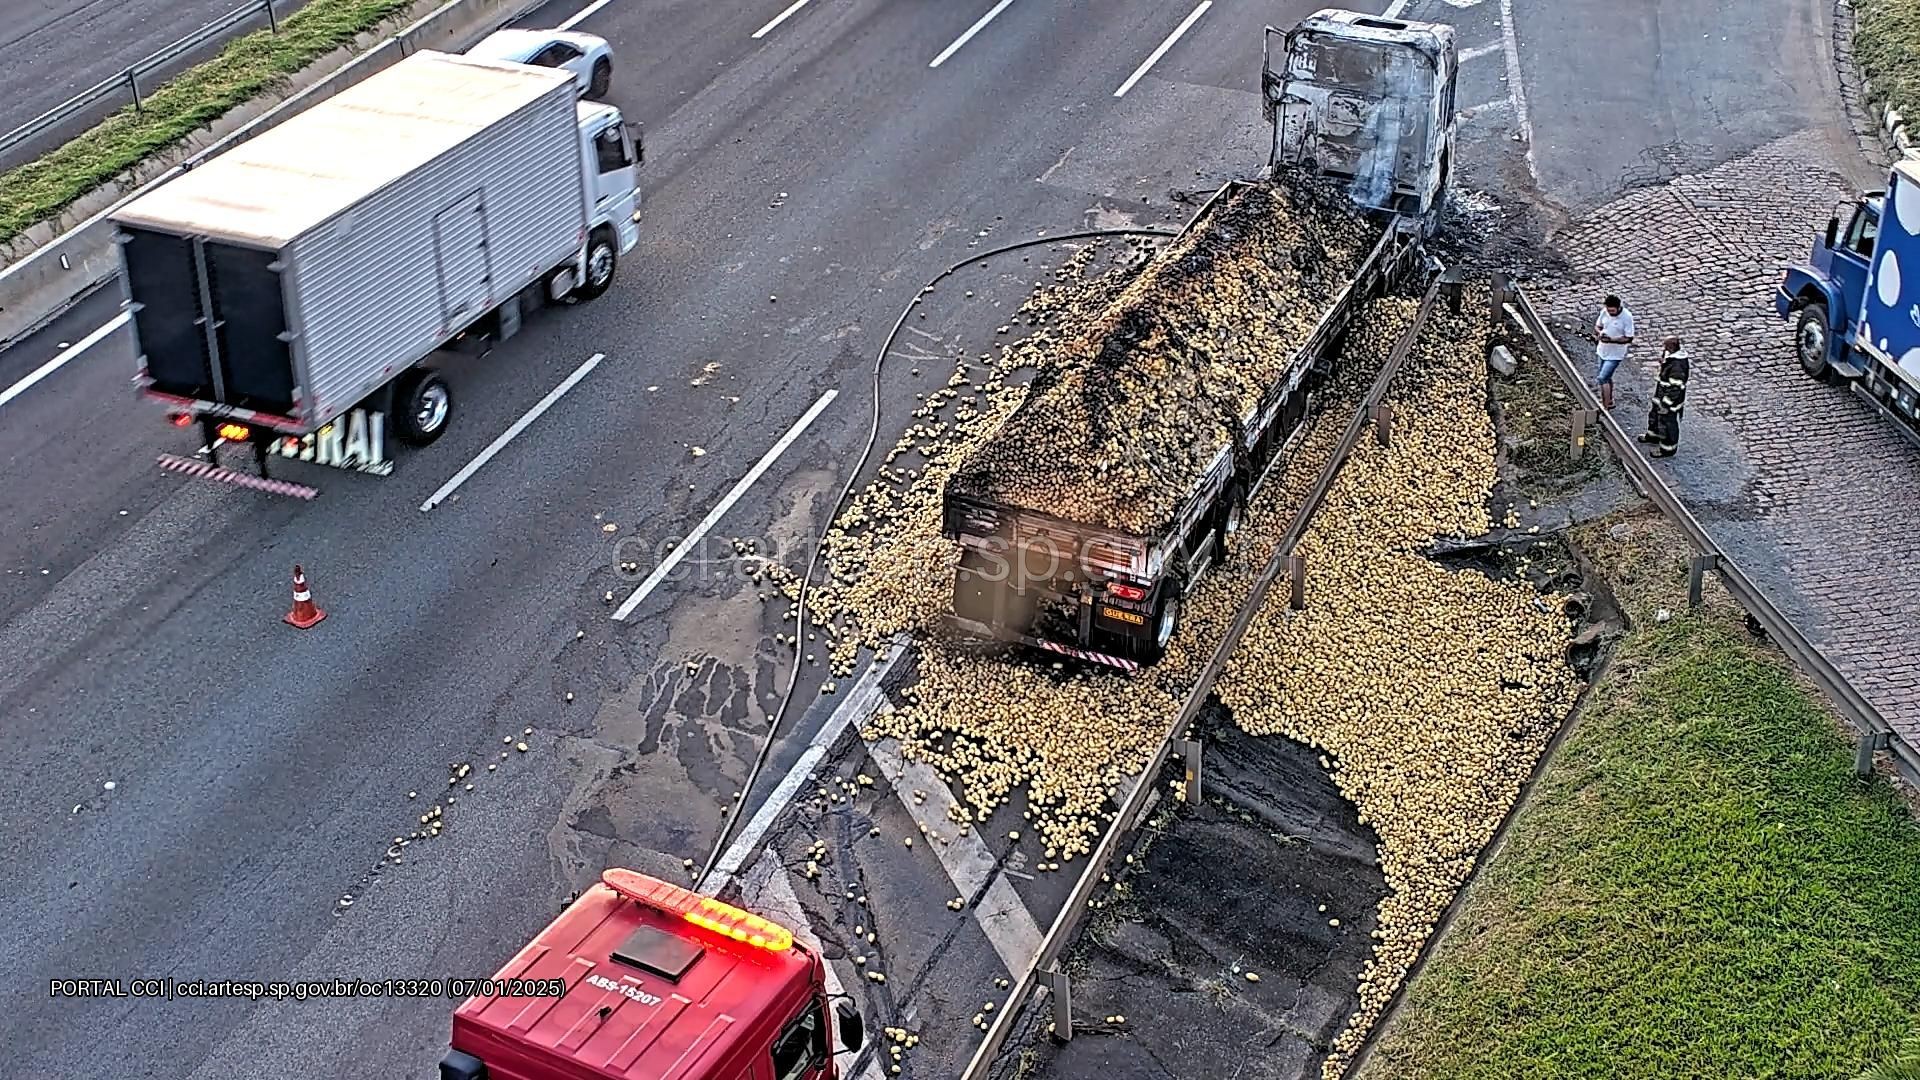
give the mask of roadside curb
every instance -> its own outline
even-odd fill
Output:
[[[1910,132],[1903,116],[1887,98],[1876,95],[1871,82],[1858,67],[1853,56],[1853,40],[1856,29],[1855,9],[1851,0],[1835,0],[1833,20],[1833,52],[1843,105],[1852,125],[1864,156],[1883,166],[1908,155],[1920,154],[1920,139]]]
[[[372,31],[290,78],[291,95],[269,94],[238,106],[168,150],[82,198],[54,219],[27,230],[8,247],[20,252],[0,270],[0,349],[30,335],[116,275],[118,261],[107,216],[128,201],[201,162],[422,49],[459,51],[490,31],[536,9],[542,0],[445,0],[380,41]]]

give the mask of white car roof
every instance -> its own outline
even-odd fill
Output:
[[[467,50],[466,55],[485,58],[520,61],[530,57],[553,40],[547,33],[522,29],[504,29],[491,34]]]
[[[503,29],[493,33],[466,51],[467,55],[485,58],[523,62],[551,43],[564,41],[584,51],[591,51],[603,41],[592,36],[569,31],[532,29]]]

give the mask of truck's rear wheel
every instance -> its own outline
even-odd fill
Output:
[[[452,406],[450,388],[442,376],[432,370],[416,368],[401,376],[395,388],[394,416],[395,434],[403,442],[416,446],[431,444],[445,432]]]
[[[1831,384],[1841,380],[1829,363],[1829,327],[1827,306],[1821,302],[1812,302],[1802,309],[1795,331],[1795,352],[1801,367],[1808,376],[1822,382]]]
[[[1156,608],[1153,616],[1151,637],[1144,644],[1141,658],[1143,663],[1154,664],[1162,658],[1177,628],[1181,605],[1176,591],[1171,589]]]
[[[587,96],[596,100],[604,98],[610,86],[611,70],[611,62],[604,58],[595,62],[592,71]]]
[[[582,300],[591,300],[605,293],[610,286],[617,266],[618,250],[612,230],[601,229],[595,231],[589,238],[584,279],[575,291],[575,296]]]

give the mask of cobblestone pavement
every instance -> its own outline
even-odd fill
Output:
[[[1825,162],[1831,142],[1824,133],[1806,131],[1705,171],[1629,192],[1560,231],[1552,240],[1572,269],[1566,280],[1536,283],[1544,312],[1561,328],[1570,355],[1590,361],[1593,346],[1583,338],[1604,294],[1618,293],[1636,314],[1637,341],[1619,376],[1615,414],[1636,434],[1642,423],[1662,336],[1678,334],[1694,359],[1679,455],[1657,465],[1734,559],[1907,738],[1920,745],[1920,579],[1903,570],[1920,563],[1920,453],[1845,389],[1823,386],[1802,375],[1792,354],[1790,327],[1775,316],[1770,299],[1786,264],[1803,259],[1834,207],[1854,193]]]

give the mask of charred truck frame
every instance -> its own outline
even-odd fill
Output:
[[[1072,520],[948,486],[943,499],[943,531],[960,544],[951,622],[965,633],[1034,647],[1130,671],[1159,661],[1175,632],[1183,598],[1223,555],[1250,498],[1298,437],[1359,305],[1434,267],[1420,241],[1432,233],[1444,202],[1453,136],[1454,46],[1452,28],[1326,9],[1286,35],[1288,68],[1263,71],[1267,116],[1274,126],[1274,173],[1316,175],[1346,186],[1357,208],[1386,225],[1350,280],[1328,303],[1301,347],[1217,454],[1164,530],[1148,536]],[[1208,227],[1218,208],[1252,186],[1236,182],[1216,193],[1184,229],[1181,238]]]

